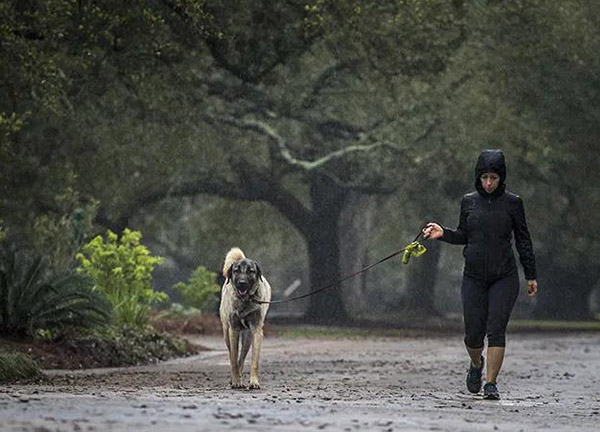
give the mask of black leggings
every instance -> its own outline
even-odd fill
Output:
[[[510,315],[519,293],[519,279],[517,271],[501,279],[489,282],[464,275],[462,283],[461,292],[465,330],[465,346],[475,349],[483,348],[485,335],[488,337],[488,347],[505,347],[506,343],[505,334]]]

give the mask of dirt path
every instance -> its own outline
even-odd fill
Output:
[[[196,341],[215,349],[194,357],[151,366],[125,369],[70,372],[53,371],[51,385],[0,387],[0,431],[178,431],[226,430],[249,431],[395,431],[399,430],[470,431],[596,431],[600,422],[600,334],[516,334],[509,337],[509,352],[499,387],[504,399],[493,402],[469,394],[464,387],[466,363],[459,336],[432,338],[392,338],[329,340],[265,338],[261,374],[263,389],[256,391],[235,391],[228,388],[228,367],[222,340],[215,338],[200,338]]]

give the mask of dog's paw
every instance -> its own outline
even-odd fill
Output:
[[[244,385],[240,382],[233,382],[229,385],[231,385],[231,389],[240,389],[244,388]]]
[[[248,388],[250,389],[248,390],[256,390],[261,388],[259,382],[257,381],[251,381]]]

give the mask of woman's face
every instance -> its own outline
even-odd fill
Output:
[[[481,184],[484,190],[488,193],[492,193],[496,190],[499,185],[500,180],[500,176],[496,173],[492,172],[486,172],[480,176]]]

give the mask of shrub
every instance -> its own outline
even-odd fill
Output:
[[[98,203],[93,200],[85,203],[78,192],[72,187],[67,187],[62,193],[53,197],[52,206],[56,208],[55,212],[44,213],[35,217],[31,231],[32,242],[36,253],[44,256],[49,268],[55,273],[59,274],[73,268],[77,263],[75,257],[83,245],[88,234],[92,230],[94,218],[96,214]]]
[[[177,337],[169,334],[157,331],[150,327],[127,327],[110,327],[94,330],[85,335],[81,335],[77,338],[68,342],[69,346],[76,351],[79,358],[84,361],[87,367],[116,367],[151,363],[181,356],[197,353],[197,348]]]
[[[192,307],[202,311],[210,310],[217,302],[216,294],[220,291],[220,287],[215,283],[216,277],[215,273],[207,270],[204,266],[199,266],[192,274],[188,283],[179,282],[173,286],[173,289],[180,294],[184,305]]]
[[[114,324],[119,325],[143,326],[147,323],[152,305],[168,298],[165,293],[156,292],[152,289],[151,282],[152,278],[151,274],[155,266],[162,262],[164,258],[151,256],[147,248],[140,244],[141,236],[140,232],[125,229],[121,238],[109,230],[106,241],[99,235],[83,247],[83,252],[76,255],[81,264],[81,272],[90,276],[93,280],[97,289],[106,297],[113,307]]]
[[[2,250],[0,254],[0,333],[25,336],[33,336],[39,330],[50,330],[57,335],[69,327],[90,327],[107,324],[110,319],[110,307],[101,295],[93,290],[93,284],[90,279],[78,274],[66,274],[57,278],[51,278],[46,271],[43,259],[38,257],[30,261],[22,254],[17,253],[13,250],[7,251]]]
[[[0,383],[6,383],[21,380],[32,380],[41,378],[41,373],[39,367],[36,362],[32,360],[29,356],[22,353],[12,352],[4,352],[0,351]]]

